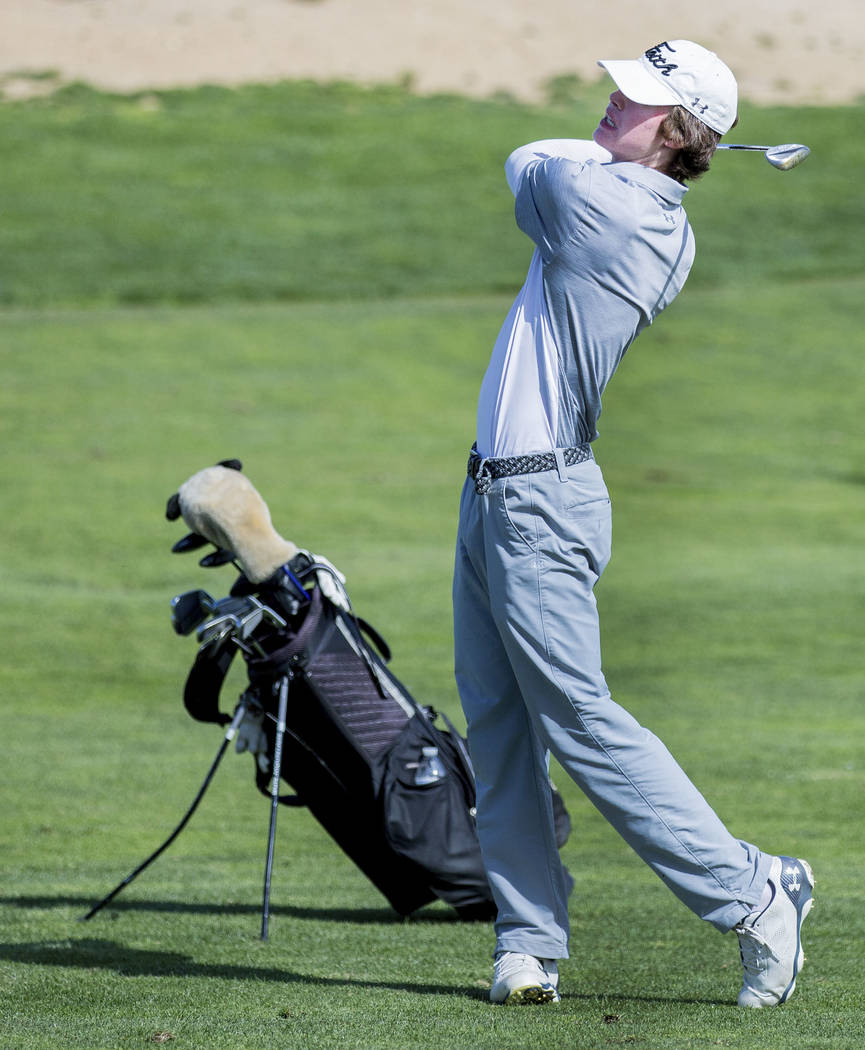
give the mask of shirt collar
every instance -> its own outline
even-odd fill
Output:
[[[624,180],[642,185],[663,199],[673,204],[681,204],[687,191],[688,187],[656,169],[650,168],[635,162],[610,162],[604,166],[612,173]]]

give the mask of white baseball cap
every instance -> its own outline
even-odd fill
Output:
[[[737,85],[733,73],[714,53],[688,40],[664,41],[651,48],[637,60],[600,60],[597,64],[605,69],[625,96],[635,102],[647,105],[680,105],[721,135],[725,133],[735,124],[737,113]]]

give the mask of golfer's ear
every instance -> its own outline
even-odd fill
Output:
[[[683,148],[685,144],[680,130],[678,130],[671,111],[659,125],[659,131],[664,136],[663,143],[665,147],[677,151]]]

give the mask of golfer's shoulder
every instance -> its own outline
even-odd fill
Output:
[[[642,165],[607,162],[590,158],[578,163],[564,158],[557,158],[539,170],[537,177],[544,180],[548,193],[558,197],[584,201],[595,211],[609,215],[612,220],[632,221],[635,213],[653,209],[656,199],[649,179],[645,179]]]
[[[605,164],[594,180],[592,196],[593,205],[606,214],[610,222],[655,229],[664,235],[683,229],[687,236],[692,238],[684,206],[686,187],[663,173],[634,163]]]
[[[559,156],[545,158],[534,165],[528,177],[531,195],[535,203],[542,210],[547,210],[583,213],[589,201],[599,193],[603,196],[603,184],[607,181],[602,162],[590,157],[585,159]]]

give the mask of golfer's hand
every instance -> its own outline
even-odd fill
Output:
[[[268,746],[267,737],[263,727],[264,713],[260,712],[253,713],[247,710],[237,730],[235,745],[236,754],[248,751],[256,757],[258,766],[262,773],[269,774],[271,766],[267,752]]]

